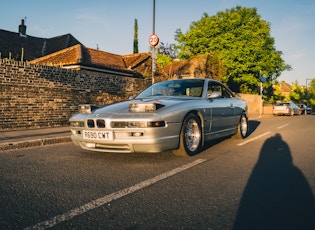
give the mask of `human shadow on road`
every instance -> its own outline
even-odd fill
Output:
[[[291,153],[288,145],[282,138],[279,133],[265,141],[261,151],[259,159],[254,168],[243,193],[236,216],[233,228],[234,230],[261,229],[296,229],[315,229],[315,207],[314,196],[310,187],[306,179],[301,171],[297,167],[293,165]]]

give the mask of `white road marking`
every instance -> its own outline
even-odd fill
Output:
[[[279,127],[277,128],[280,129],[281,129],[289,125],[289,123],[286,124]]]
[[[246,144],[262,137],[269,134],[270,133],[272,132],[269,131],[267,132],[262,134],[250,139],[238,144],[238,146],[242,146]]]
[[[54,217],[48,220],[40,222],[33,226],[24,229],[43,229],[52,227],[60,223],[71,219],[72,218],[97,208],[112,201],[113,201],[137,191],[149,186],[162,180],[177,174],[188,169],[207,161],[206,159],[198,159],[195,161],[177,168],[149,179],[136,184],[132,186],[110,194],[98,199],[97,199],[79,207],[73,209],[63,214]]]

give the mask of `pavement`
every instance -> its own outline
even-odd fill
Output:
[[[68,127],[44,128],[34,129],[12,130],[0,130],[0,152],[8,150],[39,146],[49,145],[61,143],[71,142],[70,134],[71,134],[69,125]]]
[[[7,150],[19,149],[31,147],[50,145],[55,144],[71,142],[70,134],[71,134],[69,125],[66,127],[44,128],[34,129],[12,130],[0,130],[0,153]],[[249,117],[251,119],[258,119],[263,118],[270,117],[272,116],[264,115],[262,116],[258,114],[250,114]]]

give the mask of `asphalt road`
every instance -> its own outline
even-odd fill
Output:
[[[209,143],[201,154],[191,157],[177,157],[168,152],[153,154],[118,154],[91,152],[80,149],[71,143],[7,151],[0,154],[1,167],[0,172],[0,229],[92,229],[315,229],[315,150],[315,115],[267,118],[250,121],[251,135],[244,140],[230,138]]]

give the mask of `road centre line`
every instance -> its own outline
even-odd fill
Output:
[[[288,122],[287,124],[277,127],[277,129],[281,129],[289,125],[289,123]]]
[[[132,186],[110,194],[73,209],[65,213],[56,216],[48,220],[40,222],[33,226],[24,229],[42,229],[49,228],[55,226],[60,223],[71,219],[72,218],[92,210],[110,202],[118,199],[149,186],[160,181],[177,174],[195,166],[207,161],[207,159],[198,159],[193,162],[174,169],[162,174],[158,175],[154,177],[138,183]]]
[[[237,144],[238,146],[242,146],[246,144],[262,137],[271,133],[269,130],[268,132],[264,133],[253,138],[247,140],[241,143]]]

